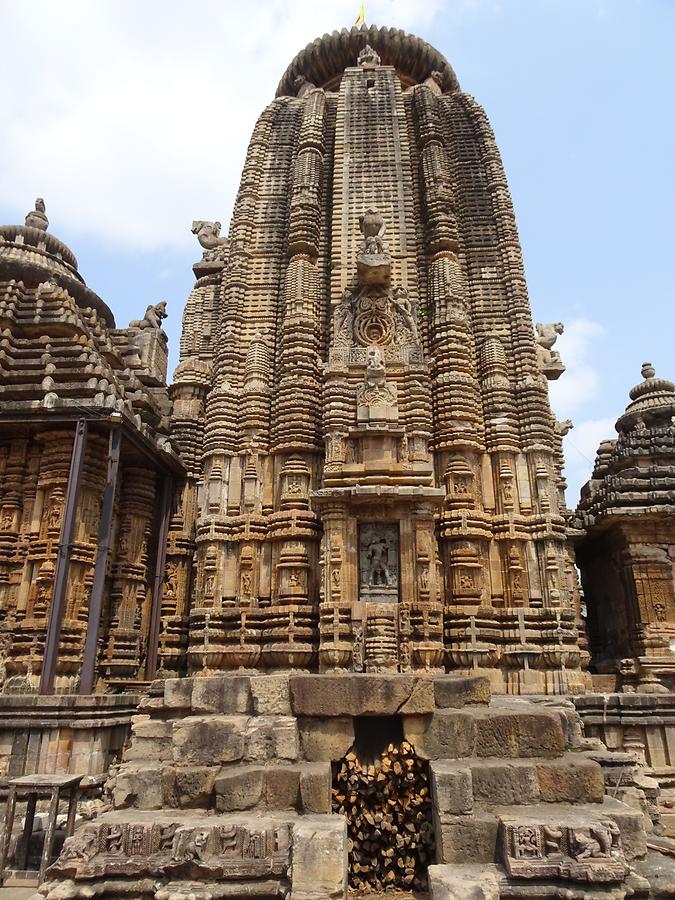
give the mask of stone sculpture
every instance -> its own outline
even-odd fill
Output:
[[[35,208],[26,215],[25,222],[26,227],[31,227],[36,228],[42,231],[46,231],[49,224],[45,211],[45,201],[41,198],[37,198],[35,202]]]
[[[201,220],[193,220],[191,231],[197,236],[199,243],[204,250],[203,257],[204,261],[217,261],[223,259],[228,247],[228,238],[220,236],[221,223]]]
[[[380,57],[377,53],[370,45],[366,44],[364,48],[359,52],[357,62],[360,67],[364,69],[373,69],[381,65],[381,61]]]
[[[147,306],[143,320],[135,320],[130,323],[130,328],[148,329],[148,328],[160,330],[162,321],[167,317],[166,306],[166,301],[161,301],[157,304],[151,304]]]
[[[537,355],[540,367],[545,376],[550,380],[555,380],[561,375],[565,368],[562,363],[558,352],[552,349],[557,340],[558,336],[562,334],[564,330],[563,324],[558,322],[550,324],[536,323],[536,330]]]

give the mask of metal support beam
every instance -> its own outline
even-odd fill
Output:
[[[171,515],[173,484],[171,477],[165,474],[162,482],[157,550],[155,560],[155,571],[154,578],[146,664],[146,680],[152,680],[156,677],[159,638],[161,619],[161,602],[166,560],[167,541]]]
[[[76,426],[59,543],[57,554],[53,589],[39,690],[41,694],[54,694],[54,684],[65,604],[68,575],[76,518],[76,514],[87,438],[87,419],[81,418],[77,420]]]
[[[94,691],[97,652],[105,583],[109,554],[114,505],[119,465],[122,434],[121,429],[122,415],[115,412],[111,417],[108,454],[108,468],[98,532],[96,557],[90,602],[88,613],[88,620],[83,662],[80,678],[79,694],[89,694]]]

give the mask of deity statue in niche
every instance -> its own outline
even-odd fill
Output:
[[[372,586],[378,585],[389,586],[390,575],[389,574],[388,564],[389,548],[386,539],[382,539],[371,544],[368,551],[369,565],[369,584]]]
[[[359,529],[359,566],[360,570],[359,587],[359,599],[380,602],[397,602],[399,582],[399,541],[398,524],[362,524]]]

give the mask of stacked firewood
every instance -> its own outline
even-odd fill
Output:
[[[389,888],[425,889],[427,885],[427,867],[434,862],[434,842],[428,779],[426,764],[417,757],[411,744],[404,741],[398,745],[390,744],[384,753],[371,764],[362,764],[355,752],[349,752],[338,767],[333,784],[333,809],[347,817],[349,841],[349,884],[354,889],[385,890]]]

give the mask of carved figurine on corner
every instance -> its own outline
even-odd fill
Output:
[[[299,99],[303,98],[306,94],[317,89],[315,84],[308,80],[304,74],[298,74],[293,80],[293,85],[296,95]]]
[[[220,236],[221,223],[218,221],[213,222],[201,220],[193,220],[191,231],[196,235],[200,245],[204,248],[203,261],[218,261],[223,260],[229,244],[228,238]]]
[[[561,322],[547,324],[536,323],[535,329],[536,333],[535,340],[537,347],[537,359],[540,369],[549,380],[556,380],[565,369],[558,352],[552,349],[558,338],[564,331],[564,327]]]
[[[143,330],[153,328],[151,329],[161,330],[163,319],[167,318],[166,301],[161,301],[156,305],[151,304],[147,306],[145,314],[142,320],[133,320],[128,327],[134,327]]]

